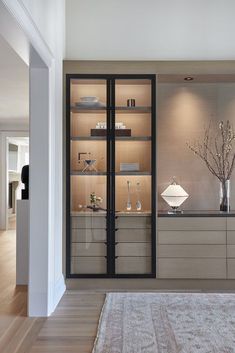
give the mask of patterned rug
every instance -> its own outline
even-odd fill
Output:
[[[203,294],[193,293],[187,293],[183,294],[175,293],[112,293],[107,295],[100,319],[97,337],[94,346],[93,353],[235,353],[235,294],[215,294],[207,293]]]

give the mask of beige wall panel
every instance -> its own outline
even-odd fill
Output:
[[[84,229],[75,228],[71,229],[71,242],[104,242],[106,239],[106,233],[105,229],[100,229],[96,228],[90,229],[92,228]]]
[[[227,231],[227,243],[230,244],[235,244],[235,231]]]
[[[120,257],[116,259],[116,270],[117,274],[141,274],[150,273],[151,271],[151,258],[139,257]]]
[[[151,256],[151,244],[149,243],[120,243],[116,245],[116,255],[119,256]]]
[[[201,259],[183,258],[173,258],[175,259],[166,258],[164,259],[162,258],[158,260],[158,274],[159,278],[172,278],[205,279],[214,279],[212,278],[225,279],[226,277],[226,259],[207,259],[199,258]]]
[[[161,244],[226,244],[226,231],[159,231],[158,234],[158,243]]]
[[[72,258],[74,256],[106,256],[107,252],[107,248],[105,244],[103,243],[73,243],[71,246],[71,254]]]
[[[159,245],[157,249],[158,251],[158,257],[161,258],[175,258],[173,257],[180,258],[226,258],[226,245]]]
[[[235,218],[231,217],[227,217],[227,230],[234,230],[235,232]]]
[[[175,218],[177,217],[172,218],[166,217],[159,217],[158,220],[158,230],[181,230],[179,231],[188,230],[194,230],[192,231],[201,230],[217,230],[215,231],[222,230],[226,230],[226,218],[224,217],[183,217]]]
[[[119,229],[116,233],[116,241],[119,242],[150,242],[151,240],[151,229],[149,228],[145,228],[147,229],[131,229],[131,233],[129,229]]]
[[[235,279],[235,259],[229,259],[227,260],[228,276],[227,274],[228,279]]]
[[[99,274],[106,273],[106,259],[103,257],[75,257],[71,258],[71,273],[82,274]]]
[[[227,257],[230,258],[235,258],[235,245],[227,245]]]
[[[136,229],[141,228],[139,229],[151,228],[151,217],[146,216],[118,216],[117,220],[116,221],[116,227],[119,228],[124,228],[129,229],[131,228]]]
[[[105,229],[106,227],[106,220],[105,216],[95,216],[92,214],[88,216],[85,215],[75,216],[72,217],[72,225],[71,223],[72,228],[83,228],[81,229],[88,228],[98,228]]]

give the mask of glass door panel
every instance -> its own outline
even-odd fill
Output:
[[[107,273],[107,210],[107,107],[107,81],[102,79],[71,79],[70,82],[70,185],[70,273],[73,275],[101,275]]]
[[[152,216],[152,201],[151,197],[152,183],[152,150],[151,95],[151,80],[147,79],[119,79],[115,81],[115,217],[115,271],[117,275],[147,275],[152,273],[152,249],[151,238]]]

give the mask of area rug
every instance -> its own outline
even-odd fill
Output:
[[[94,346],[93,353],[235,353],[235,295],[231,294],[216,294],[206,293],[204,294],[192,293],[111,293],[106,295],[106,298],[100,319],[97,336]]]

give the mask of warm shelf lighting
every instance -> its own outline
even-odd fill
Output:
[[[168,213],[174,212],[172,213],[178,212],[182,212],[178,210],[180,209],[179,208],[188,197],[189,196],[185,190],[175,181],[175,178],[173,178],[173,182],[165,189],[161,195],[163,199],[167,202],[167,204],[171,207],[172,211]]]

